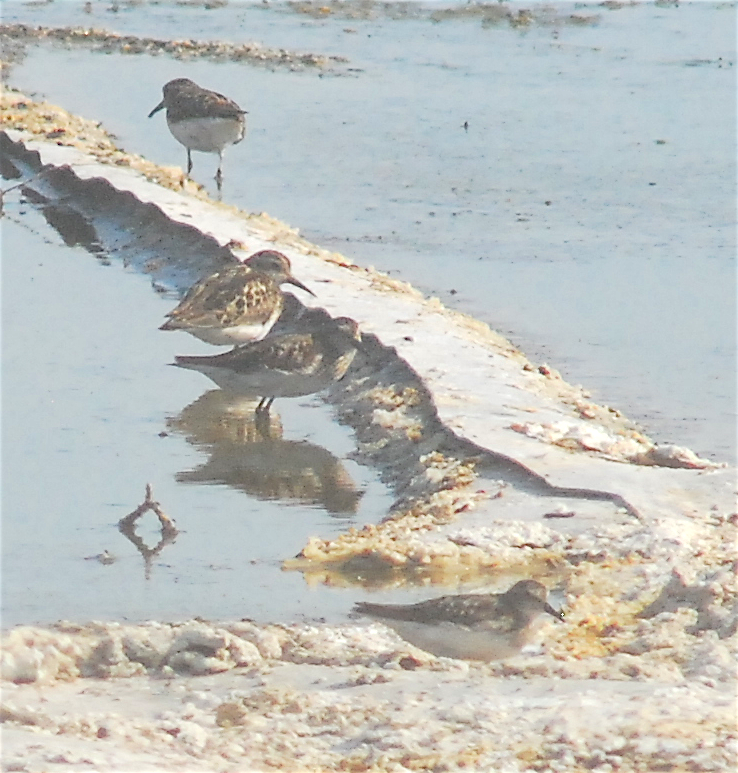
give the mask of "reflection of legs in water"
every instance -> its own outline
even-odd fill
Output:
[[[219,163],[217,171],[215,178],[218,192],[222,191],[222,170],[223,152],[223,148],[219,152]]]
[[[268,407],[266,410],[262,410],[257,407],[254,413],[254,426],[259,436],[264,440],[272,440],[271,425],[271,416]]]
[[[274,397],[262,397],[260,401],[255,410],[255,414],[263,413],[268,415],[271,407],[275,399]]]
[[[137,549],[141,554],[144,560],[146,580],[150,577],[152,559],[161,552],[165,546],[173,542],[179,533],[172,519],[163,512],[159,503],[153,500],[151,486],[146,484],[146,496],[144,502],[131,513],[120,520],[118,526],[119,530]],[[135,527],[139,518],[149,510],[152,510],[156,515],[161,525],[161,538],[155,547],[149,548],[135,532]]]

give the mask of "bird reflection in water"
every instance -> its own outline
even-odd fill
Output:
[[[364,492],[358,489],[339,459],[325,449],[307,441],[291,441],[282,439],[282,428],[280,418],[265,411],[255,411],[256,400],[221,390],[210,390],[167,422],[170,430],[185,436],[192,445],[209,453],[209,459],[194,470],[181,472],[176,476],[179,482],[224,484],[258,498],[268,500],[291,500],[322,507],[334,516],[349,516],[355,514]]]

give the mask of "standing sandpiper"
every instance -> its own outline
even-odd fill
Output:
[[[211,356],[177,356],[175,365],[200,371],[222,389],[236,394],[260,396],[262,399],[256,410],[266,415],[275,397],[296,397],[318,392],[343,378],[361,344],[361,336],[356,321],[346,317],[334,319],[321,309],[313,309],[306,314],[303,331],[271,336],[264,340],[238,347],[222,354]]]
[[[547,613],[558,619],[563,619],[563,612],[557,611],[547,603],[547,589],[536,580],[522,580],[502,594],[470,594],[441,597],[410,605],[389,605],[360,602],[355,605],[354,611],[373,617],[392,629],[408,642],[436,656],[470,660],[488,661],[499,660],[515,655],[531,640],[535,632],[534,622],[541,613]]]
[[[242,263],[236,263],[203,279],[191,287],[177,307],[168,314],[169,319],[161,326],[160,330],[183,330],[210,344],[219,345],[237,345],[262,339],[277,321],[284,306],[284,296],[280,287],[282,283],[292,284],[313,295],[315,294],[291,274],[290,260],[281,253],[273,250],[264,250],[254,254]]]
[[[223,153],[226,146],[239,143],[244,137],[245,127],[244,111],[233,101],[219,93],[202,88],[188,78],[177,78],[166,83],[163,88],[163,99],[149,114],[149,118],[165,107],[168,126],[172,134],[187,150],[187,176],[192,170],[191,150],[219,154],[219,164],[215,179],[220,190],[222,182],[222,167]]]

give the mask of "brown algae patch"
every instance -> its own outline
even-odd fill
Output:
[[[340,420],[351,425],[356,435],[359,457],[381,470],[383,481],[392,487],[398,498],[389,515],[382,523],[348,531],[331,540],[312,538],[296,558],[284,562],[284,568],[304,571],[308,580],[342,584],[347,582],[394,583],[398,577],[420,571],[425,575],[467,574],[479,570],[481,551],[446,541],[445,551],[418,538],[455,519],[459,513],[474,508],[478,502],[489,498],[489,493],[474,490],[476,458],[462,447],[439,421],[430,395],[411,369],[377,341],[366,341],[371,351],[362,367],[352,370],[350,381],[330,393]]]
[[[179,60],[202,58],[220,62],[242,62],[273,67],[287,67],[292,70],[311,68],[325,69],[334,64],[347,62],[346,57],[293,52],[282,49],[270,49],[256,43],[236,44],[218,41],[171,40],[123,35],[102,29],[79,27],[34,27],[22,24],[2,24],[0,28],[0,39],[5,38],[10,41],[33,42],[53,42],[70,46],[81,45],[91,50],[106,53],[140,54],[155,55],[164,54]]]
[[[596,25],[600,16],[591,14],[562,14],[552,5],[535,4],[528,8],[509,9],[501,3],[475,2],[439,8],[436,4],[428,5],[412,2],[387,2],[379,0],[293,0],[286,5],[292,12],[318,19],[329,17],[351,21],[389,19],[394,21],[411,20],[426,20],[436,23],[448,20],[479,20],[484,27],[492,27],[506,24],[514,28],[536,25]]]

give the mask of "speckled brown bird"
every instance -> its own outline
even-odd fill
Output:
[[[258,396],[262,399],[256,411],[267,412],[276,397],[294,397],[315,393],[343,378],[361,345],[361,336],[356,321],[346,317],[334,319],[322,310],[310,310],[301,322],[302,331],[271,336],[261,341],[239,347],[219,355],[209,356],[177,356],[176,366],[200,371],[222,389],[237,394]]]
[[[222,168],[223,152],[227,146],[241,142],[245,134],[245,111],[235,102],[221,94],[202,88],[188,78],[177,78],[166,83],[163,88],[163,99],[149,114],[149,118],[166,107],[166,120],[171,133],[187,150],[187,176],[192,170],[191,150],[219,154],[219,162],[216,178],[219,188],[222,181]]]
[[[192,287],[175,309],[168,314],[169,319],[161,326],[160,330],[183,330],[208,343],[216,345],[237,345],[263,339],[279,317],[284,305],[284,296],[279,285],[286,283],[294,285],[313,295],[315,294],[301,282],[292,276],[290,260],[281,253],[273,250],[264,250],[254,254],[242,263],[235,263],[201,280]]]
[[[436,656],[470,660],[489,661],[503,659],[517,654],[531,639],[535,631],[536,618],[544,612],[560,620],[565,616],[548,604],[546,587],[534,580],[524,580],[518,582],[503,594],[470,594],[445,596],[409,605],[397,605],[360,602],[355,605],[354,611],[374,618],[391,628],[408,642]]]

